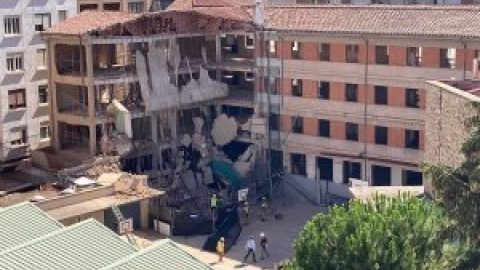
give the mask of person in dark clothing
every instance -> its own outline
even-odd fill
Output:
[[[264,255],[266,255],[267,259],[269,256],[269,254],[267,250],[267,242],[268,242],[265,234],[263,232],[259,234],[261,235],[260,236],[261,256],[260,254],[261,258],[259,259],[263,260],[264,259]]]

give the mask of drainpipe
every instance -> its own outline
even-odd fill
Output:
[[[362,33],[361,38],[364,40],[365,44],[366,51],[365,55],[364,74],[364,85],[365,89],[364,102],[364,148],[363,153],[361,153],[364,157],[364,181],[368,181],[370,185],[371,184],[367,177],[368,164],[367,149],[367,134],[368,136],[367,127],[367,110],[368,88],[368,70],[369,50],[368,46],[369,44],[368,40]]]
[[[466,62],[467,58],[466,59],[467,52],[466,54],[467,45],[464,39],[463,38],[462,36],[460,40],[460,41],[463,45],[463,80],[466,80],[466,72],[467,64]]]

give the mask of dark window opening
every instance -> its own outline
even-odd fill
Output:
[[[303,118],[299,117],[292,117],[292,132],[295,133],[299,134],[303,134]]]
[[[318,122],[318,136],[323,137],[330,137],[330,122],[329,120],[319,119]]]
[[[330,61],[330,44],[326,43],[320,43],[319,46],[319,57],[320,61]]]
[[[295,59],[301,59],[301,43],[299,42],[292,42],[292,58]]]
[[[419,108],[419,90],[417,89],[406,89],[405,95],[405,99],[406,107],[413,108]]]
[[[375,104],[380,105],[387,105],[388,103],[388,88],[385,86],[375,86],[374,90],[375,92]]]
[[[352,123],[346,123],[346,140],[354,141],[358,141],[358,124]]]
[[[375,58],[376,64],[383,65],[388,65],[389,63],[389,59],[388,46],[375,46]]]
[[[301,97],[303,96],[302,81],[303,80],[297,79],[293,79],[292,82],[292,95],[294,96]]]
[[[388,143],[388,128],[386,127],[379,126],[375,126],[375,144],[382,145],[387,145]]]
[[[280,115],[276,114],[270,114],[269,119],[269,124],[270,130],[277,131],[281,130],[280,129]]]
[[[423,176],[422,172],[407,170],[403,170],[402,173],[402,184],[406,186],[422,186],[423,184]]]
[[[374,165],[373,164],[371,168],[372,170],[372,185],[375,186],[390,186],[391,184],[391,168],[389,167]]]
[[[349,63],[357,63],[359,62],[358,58],[359,50],[359,46],[357,45],[350,44],[346,45],[346,62]]]
[[[358,85],[356,84],[346,84],[345,87],[345,100],[349,102],[358,102]]]
[[[316,159],[317,171],[316,176],[320,179],[322,180],[333,181],[333,159],[329,158],[317,157]]]
[[[406,148],[415,149],[419,149],[419,131],[417,130],[407,130],[409,129],[405,130],[405,146]]]
[[[319,99],[323,99],[328,100],[330,96],[330,83],[328,82],[321,81],[319,82],[318,83],[318,97]]]
[[[343,163],[343,183],[348,184],[349,184],[349,179],[352,178],[357,179],[361,179],[361,165],[359,162],[345,161]]]
[[[306,156],[303,154],[290,153],[291,167],[291,173],[294,174],[299,175],[306,176]]]

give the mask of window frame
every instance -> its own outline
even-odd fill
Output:
[[[270,131],[280,131],[281,118],[279,114],[271,113],[270,114],[268,119],[269,123],[269,127]]]
[[[254,49],[255,45],[255,42],[254,35],[245,35],[245,48],[248,49]],[[250,39],[252,43],[250,45],[249,43]]]
[[[345,48],[345,62],[348,63],[359,63],[359,45],[357,44],[347,44]]]
[[[291,54],[293,59],[300,59],[302,58],[301,51],[301,42],[295,41],[293,41],[291,46]]]
[[[297,116],[292,116],[291,121],[292,129],[292,133],[299,134],[304,134],[304,124],[303,117]]]
[[[358,91],[359,87],[358,84],[345,83],[345,101],[348,102],[358,102]]]
[[[15,15],[11,15],[13,16],[5,16],[3,21],[4,27],[4,35],[7,36],[12,36],[21,35],[22,33],[22,23],[21,16]]]
[[[383,45],[376,45],[375,48],[375,64],[380,65],[389,65],[389,46]]]
[[[27,105],[26,96],[26,90],[25,88],[22,88],[18,89],[8,90],[8,106],[9,110],[13,110],[26,109]],[[11,104],[12,99],[14,99],[15,103]],[[21,102],[23,99],[23,103]],[[18,97],[21,96],[21,98]]]
[[[269,40],[268,43],[268,52],[272,54],[275,54],[276,52],[276,41],[274,40]]]
[[[329,43],[319,43],[318,48],[318,53],[319,61],[328,62],[330,61],[330,51],[331,47]]]
[[[133,2],[128,2],[127,7],[128,5],[128,11],[131,12],[136,13],[140,13],[145,11],[145,7],[144,2],[140,1],[131,1]]]
[[[374,88],[374,103],[377,105],[388,105],[388,88],[387,86],[379,85],[375,85]]]
[[[440,51],[439,55],[440,59],[440,68],[453,69],[457,68],[456,67],[456,49],[454,48],[441,48]]]
[[[41,123],[40,126],[40,130],[39,134],[40,140],[49,140],[51,138],[50,127],[49,123]],[[43,133],[42,130],[42,129],[46,129],[46,133]],[[42,134],[46,134],[46,136],[42,136],[44,135]]]
[[[13,73],[24,72],[24,53],[22,52],[16,52],[18,53],[13,53],[7,54],[6,59],[6,72],[9,73]]]
[[[420,134],[419,130],[415,130],[405,129],[405,148],[419,150],[420,148]],[[416,141],[415,143],[412,143],[412,141]],[[413,136],[409,136],[412,135],[413,133]],[[416,140],[415,139],[416,136]]]
[[[306,156],[305,154],[297,153],[290,153],[290,161],[291,173],[294,174],[304,176],[308,175],[307,174],[307,165]],[[299,168],[297,172],[296,169]]]
[[[375,144],[378,145],[388,145],[388,127],[382,126],[374,126]]]
[[[20,132],[21,134],[19,139],[10,140],[10,145],[15,148],[18,147],[22,147],[28,144],[28,134],[27,127],[20,127],[16,128],[12,128],[10,131],[10,137],[13,132]]]
[[[346,122],[345,125],[345,139],[349,141],[359,141],[359,125],[356,123]]]
[[[48,85],[39,85],[38,88],[38,104],[41,105],[47,105],[48,103],[49,92],[48,91]],[[41,93],[41,90],[45,90],[45,93]],[[44,102],[41,101],[45,100],[44,101]]]
[[[405,91],[405,106],[408,108],[420,108],[420,96],[419,91],[421,90],[414,88],[406,88]],[[415,93],[414,97],[411,93],[412,93],[415,92]]]
[[[329,100],[330,98],[330,82],[326,81],[318,81],[317,86],[317,98],[320,99],[325,100]],[[322,95],[322,91],[327,91],[325,92]]]
[[[35,32],[43,32],[47,29],[51,27],[52,23],[51,13],[36,13],[34,17]],[[47,18],[47,26],[45,26],[45,18]],[[40,18],[41,22],[39,25],[37,22]]]
[[[412,67],[420,67],[422,63],[422,47],[407,47],[406,50],[406,62],[407,66]],[[413,54],[412,52],[413,50]],[[412,62],[413,60],[413,64]]]
[[[302,79],[292,79],[291,88],[292,86],[292,96],[299,97],[303,97],[303,83]]]
[[[331,134],[331,126],[330,120],[324,119],[318,119],[318,135],[319,137],[330,138]]]

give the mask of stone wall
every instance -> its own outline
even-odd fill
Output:
[[[424,156],[424,161],[428,163],[456,166],[460,164],[464,158],[461,149],[463,142],[468,138],[469,132],[464,125],[465,120],[473,115],[474,111],[471,105],[473,101],[480,102],[480,98],[443,83],[437,82],[427,82],[426,107],[426,144]]]

